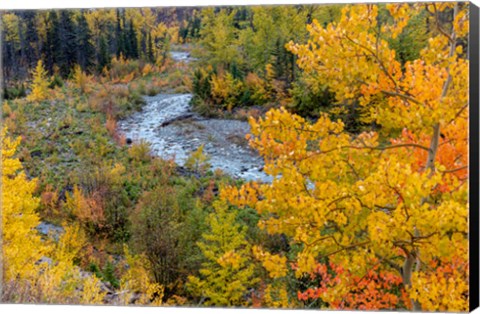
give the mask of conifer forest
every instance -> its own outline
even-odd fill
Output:
[[[131,8],[3,11],[1,15],[2,125],[0,130],[2,158],[2,269],[0,299],[3,303],[135,305],[165,306],[428,311],[468,311],[469,297],[468,227],[469,3],[463,2],[420,3]]]

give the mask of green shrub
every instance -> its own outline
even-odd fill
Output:
[[[133,160],[139,162],[146,162],[150,160],[151,160],[150,147],[150,145],[146,142],[142,140],[138,143],[136,143],[132,144],[128,151],[129,157]]]
[[[24,97],[26,96],[26,91],[25,87],[23,83],[10,87],[6,87],[6,85],[3,90],[3,99],[8,100]]]
[[[63,87],[64,83],[64,82],[60,75],[54,75],[49,85],[49,88],[54,89],[56,87]]]

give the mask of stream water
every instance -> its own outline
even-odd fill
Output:
[[[263,159],[248,146],[245,136],[250,130],[249,122],[234,120],[205,118],[193,112],[190,105],[192,94],[159,94],[152,97],[145,97],[146,103],[141,112],[136,113],[118,123],[119,130],[134,142],[145,141],[149,143],[152,153],[165,159],[173,158],[177,164],[182,166],[193,151],[197,150],[199,146],[204,145],[204,152],[208,157],[212,170],[217,168],[234,177],[244,179],[248,181],[257,180],[265,182],[270,182],[272,178],[263,172]],[[187,62],[191,60],[188,52],[172,52],[172,58],[178,62]]]
[[[272,178],[263,172],[263,159],[248,146],[245,136],[250,130],[249,124],[245,121],[221,119],[213,119],[205,118],[193,112],[190,105],[192,94],[160,94],[151,97],[145,96],[146,104],[141,111],[134,114],[118,123],[119,130],[134,142],[147,141],[150,145],[152,153],[165,159],[174,159],[176,163],[182,166],[193,151],[197,150],[200,145],[204,145],[204,152],[210,158],[209,162],[212,170],[217,168],[236,178],[241,178],[248,181],[258,180],[264,182],[271,182]],[[57,240],[64,231],[62,227],[48,222],[42,221],[37,227],[38,232],[43,236],[52,236]],[[178,62],[188,62],[192,60],[188,52],[171,52],[172,58]]]

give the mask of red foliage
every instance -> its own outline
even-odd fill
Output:
[[[464,128],[467,126],[460,121],[455,124],[449,124],[444,127],[441,134],[436,159],[437,163],[442,165],[447,169],[444,172],[444,182],[437,187],[437,191],[441,193],[451,192],[451,180],[455,177],[460,180],[465,180],[468,175],[468,138],[461,135],[466,134]],[[414,133],[404,129],[400,137],[396,139],[391,140],[392,144],[418,144],[428,148],[430,141],[430,136],[417,137]],[[411,155],[414,160],[414,169],[418,171],[425,170],[428,151],[421,148],[410,148],[403,148],[411,151]]]
[[[318,264],[314,273],[309,274],[312,280],[320,280],[318,287],[309,288],[303,292],[298,291],[297,296],[300,301],[310,301],[322,298],[328,290],[341,283],[346,277],[349,284],[348,293],[335,299],[335,300],[328,305],[333,309],[377,310],[384,309],[395,309],[400,305],[409,306],[408,298],[402,286],[402,278],[395,273],[387,271],[379,270],[378,264],[373,267],[360,277],[352,274],[346,269],[341,266],[330,263],[328,265],[324,264]]]

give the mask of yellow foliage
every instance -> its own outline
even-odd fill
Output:
[[[290,307],[288,295],[288,293],[285,287],[286,286],[280,285],[279,286],[273,285],[267,285],[264,292],[264,301],[266,306],[270,308],[286,308]]]
[[[33,81],[31,87],[31,92],[26,99],[30,101],[39,102],[48,99],[49,97],[48,87],[49,83],[47,73],[43,66],[42,60],[39,60],[35,69],[32,74],[33,74]]]
[[[52,257],[56,260],[61,261],[64,263],[73,263],[74,259],[80,255],[85,247],[87,243],[87,238],[82,230],[79,225],[65,225],[63,234],[55,245],[55,250],[52,251]]]
[[[330,261],[350,267],[349,271],[362,278],[369,268],[367,261],[380,256],[392,263],[383,263],[382,267],[409,270],[400,273],[412,300],[420,302],[424,310],[452,309],[465,311],[467,302],[466,294],[449,293],[453,284],[459,285],[462,292],[467,283],[467,277],[458,272],[453,272],[447,283],[433,276],[426,265],[437,260],[466,260],[468,243],[468,185],[445,171],[452,168],[466,169],[469,162],[463,159],[467,135],[467,116],[461,114],[468,105],[468,63],[451,39],[465,34],[466,8],[454,3],[435,7],[439,11],[454,7],[450,12],[454,21],[450,39],[441,33],[430,38],[419,59],[401,64],[386,38],[400,35],[410,18],[419,12],[409,4],[392,4],[387,7],[392,18],[386,25],[378,25],[378,7],[372,4],[344,6],[340,20],[325,26],[314,20],[308,27],[310,38],[307,44],[288,44],[287,48],[298,57],[298,65],[308,74],[309,86],[326,85],[334,92],[339,103],[359,102],[364,109],[363,118],[380,124],[385,135],[404,127],[401,138],[389,140],[393,145],[380,145],[378,133],[366,132],[353,136],[345,133],[343,123],[322,116],[314,124],[283,109],[270,110],[264,118],[250,119],[251,129],[250,143],[265,160],[265,172],[274,178],[272,184],[262,184],[254,189],[249,183],[241,188],[228,187],[220,197],[236,205],[254,207],[261,216],[259,226],[271,234],[284,234],[303,248],[296,256],[296,277],[312,272],[319,258],[328,256]],[[347,290],[348,283],[344,279],[322,296],[325,301]],[[267,263],[266,268],[276,271],[275,265]],[[441,146],[456,143],[447,151]]]
[[[86,278],[83,283],[83,288],[81,297],[80,304],[91,305],[97,305],[102,304],[104,298],[106,293],[101,291],[100,287],[101,281],[93,275],[92,277]]]
[[[7,116],[10,116],[11,112],[12,114],[12,110],[11,108],[8,104],[7,102],[3,102],[2,109],[3,114]]]
[[[286,276],[287,272],[287,265],[286,267],[287,257],[283,256],[276,255],[265,252],[257,246],[253,246],[252,250],[254,257],[262,262],[263,267],[268,271],[270,277],[274,279],[279,278]]]
[[[242,228],[235,221],[236,213],[229,210],[225,202],[217,201],[213,203],[215,212],[209,215],[207,221],[211,230],[203,234],[203,241],[197,243],[200,248],[207,261],[202,264],[199,277],[189,276],[188,279],[187,287],[193,295],[197,297],[208,298],[204,305],[229,306],[247,305],[243,297],[247,292],[247,288],[259,281],[253,277],[254,273],[254,265],[248,261],[248,257],[250,249],[245,237],[246,230]]]
[[[121,277],[120,284],[121,295],[120,296],[120,303],[124,305],[130,304],[134,294],[141,294],[135,304],[150,305],[157,306],[162,305],[163,291],[164,291],[163,286],[160,285],[151,280],[147,267],[148,267],[148,261],[144,256],[136,255],[137,256],[131,254],[126,246],[124,246],[124,252],[128,268],[124,275]]]
[[[145,65],[142,70],[142,76],[147,76],[154,72],[155,70],[153,65],[148,63],[148,64]]]
[[[3,245],[4,280],[7,282],[19,278],[31,279],[35,277],[38,271],[35,263],[45,254],[46,249],[42,244],[40,237],[34,230],[39,223],[39,219],[36,210],[39,204],[39,199],[32,196],[36,187],[36,180],[27,180],[20,161],[14,157],[15,152],[20,142],[20,139],[13,140],[5,135],[7,130],[3,129],[1,134],[2,146],[2,219]]]
[[[252,93],[251,98],[255,101],[260,102],[258,103],[262,104],[268,101],[270,97],[269,96],[268,88],[267,83],[254,73],[249,73],[245,79],[245,83],[246,87],[252,91]]]
[[[234,78],[230,71],[225,74],[221,74],[219,75],[213,74],[210,81],[211,85],[211,91],[214,101],[218,104],[222,104],[227,110],[231,110],[235,105],[236,99],[240,93],[242,88],[242,82]]]
[[[80,254],[86,239],[77,226],[65,226],[65,232],[56,243],[41,239],[35,228],[39,223],[39,218],[35,211],[40,201],[32,195],[37,184],[35,180],[28,181],[22,171],[22,166],[18,159],[13,157],[20,140],[12,141],[6,134],[5,128],[1,133],[2,147],[2,205],[3,265],[4,273],[3,282],[17,287],[12,296],[19,299],[6,300],[10,302],[65,303],[100,303],[105,295],[100,290],[99,280],[92,276],[82,276],[79,268],[75,266],[73,260]]]
[[[149,160],[151,159],[150,152],[150,147],[149,143],[144,141],[140,141],[139,143],[135,143],[128,149],[128,153],[129,157],[136,161],[144,162]]]
[[[331,91],[335,92],[338,102],[359,101],[364,110],[365,119],[369,114],[370,119],[382,125],[383,130],[395,129],[402,125],[412,131],[429,129],[437,123],[445,124],[455,117],[456,113],[468,102],[468,87],[466,78],[469,60],[462,59],[459,48],[450,55],[449,40],[447,36],[439,34],[430,38],[427,46],[421,53],[421,58],[402,65],[396,58],[396,53],[384,38],[397,36],[402,32],[409,19],[420,12],[417,6],[409,4],[389,4],[387,8],[392,16],[393,23],[382,25],[378,34],[378,8],[375,4],[344,6],[340,22],[324,27],[315,20],[308,27],[312,43],[304,44],[288,43],[287,48],[298,57],[298,65],[308,73],[313,73],[309,80],[318,81],[328,85]],[[465,14],[466,8],[460,8],[455,18],[454,30],[460,31],[454,36],[465,36],[466,19]],[[443,95],[444,84],[450,74],[452,81],[447,94]]]
[[[410,296],[415,300],[419,301],[423,308],[434,311],[449,312],[464,312],[469,310],[468,299],[464,297],[469,293],[468,276],[468,267],[465,261],[454,260],[447,264],[436,269],[435,271],[427,273],[415,273],[412,279],[412,289],[410,289]]]
[[[210,164],[208,163],[209,159],[207,155],[203,153],[204,145],[200,145],[188,158],[185,163],[185,167],[192,170],[197,172],[204,173],[210,168]]]
[[[88,85],[92,82],[92,77],[87,75],[86,73],[82,71],[81,67],[79,65],[75,65],[73,75],[73,80],[75,85],[79,88],[82,93],[88,93],[91,91],[91,87]]]

